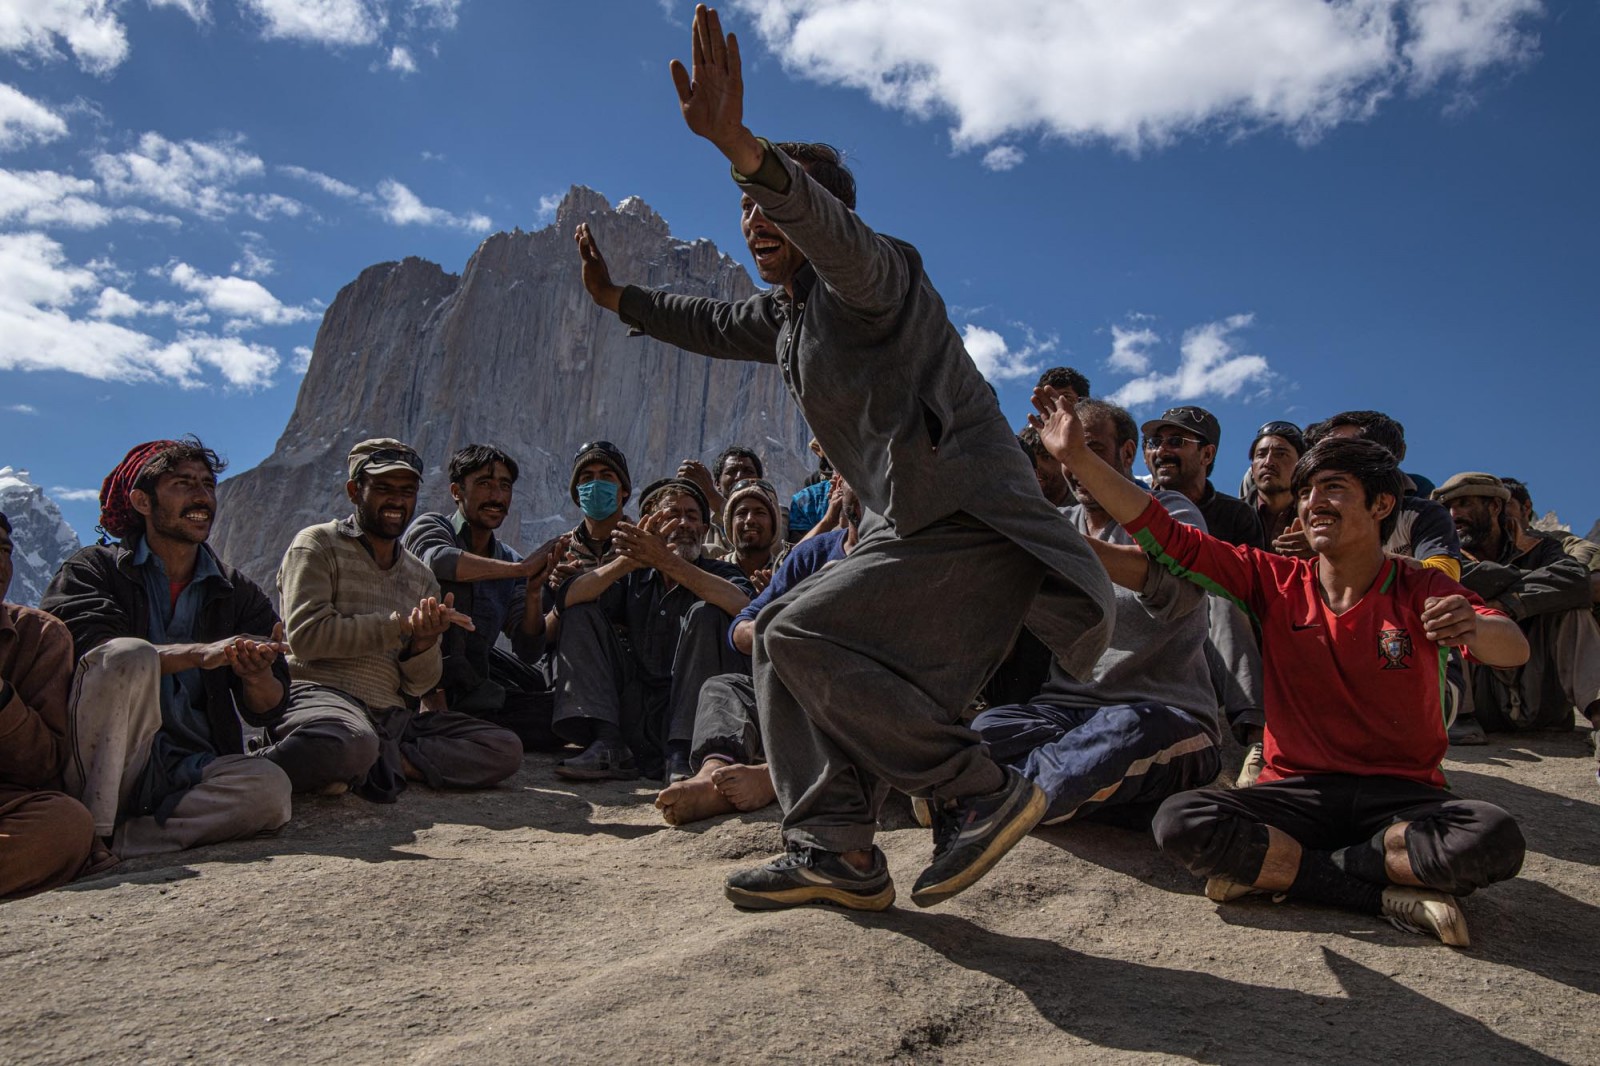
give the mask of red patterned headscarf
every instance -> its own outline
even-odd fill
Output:
[[[169,447],[179,446],[180,442],[172,440],[158,440],[137,445],[130,450],[118,466],[104,479],[100,493],[101,512],[99,530],[108,537],[123,541],[143,530],[143,517],[132,507],[130,494],[138,477],[154,457]]]

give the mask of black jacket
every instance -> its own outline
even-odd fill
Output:
[[[143,580],[133,564],[133,553],[121,544],[87,546],[70,557],[55,574],[40,607],[62,620],[72,634],[77,658],[111,639],[127,637],[149,640],[149,604]],[[279,619],[268,597],[256,583],[217,559],[222,581],[213,581],[202,606],[195,634],[196,642],[207,643],[241,635],[269,637]],[[284,696],[278,705],[264,714],[252,714],[242,697],[242,681],[227,667],[202,671],[206,714],[216,754],[237,754],[245,751],[239,717],[254,726],[267,726],[281,718],[287,707],[290,678],[286,661],[280,655],[272,670],[283,686]]]
[[[1517,551],[1513,537],[1505,537],[1500,559],[1496,561],[1469,561],[1463,564],[1461,583],[1487,601],[1496,599],[1516,622],[1547,613],[1590,609],[1591,596],[1588,574],[1584,564],[1566,554],[1559,541],[1541,532],[1533,531],[1536,542],[1525,551]]]

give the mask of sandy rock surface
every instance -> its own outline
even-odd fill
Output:
[[[146,1062],[606,1062],[884,1061],[1018,1063],[1165,1061],[1169,1062],[1600,1063],[1600,792],[1582,734],[1521,738],[1457,752],[1446,768],[1458,793],[1499,803],[1521,818],[1531,847],[1522,877],[1466,901],[1474,947],[1459,952],[1359,915],[1254,900],[1218,907],[1142,833],[1088,824],[1036,833],[972,890],[928,912],[909,904],[909,886],[928,856],[929,839],[897,805],[882,837],[903,901],[882,916],[823,910],[739,913],[720,894],[726,874],[777,849],[776,809],[677,828],[662,826],[645,787],[567,785],[552,777],[550,757],[532,756],[508,786],[479,795],[411,791],[390,807],[351,798],[302,800],[281,836],[131,863],[71,888],[0,906],[0,968],[9,1001],[0,1019],[0,1060],[11,1063]]]

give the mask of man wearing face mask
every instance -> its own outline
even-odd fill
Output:
[[[555,596],[563,632],[556,656],[555,731],[567,740],[588,745],[582,753],[557,764],[557,775],[572,780],[632,780],[643,774],[677,780],[688,776],[695,707],[701,684],[715,674],[750,671],[749,655],[736,653],[725,641],[729,620],[747,606],[755,591],[737,564],[705,558],[702,545],[709,507],[698,486],[684,478],[665,478],[644,489],[639,525],[623,520],[613,525],[614,558],[565,582]]]

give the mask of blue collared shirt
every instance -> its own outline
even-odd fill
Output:
[[[215,757],[214,743],[204,709],[205,695],[201,669],[195,668],[160,677],[162,727],[152,747],[151,763],[161,765],[165,779],[186,788],[199,781],[202,768]],[[157,646],[193,643],[210,582],[224,580],[211,549],[202,545],[198,553],[193,578],[173,603],[169,582],[162,560],[150,551],[145,540],[140,537],[131,559],[144,581],[149,607],[149,641]]]

